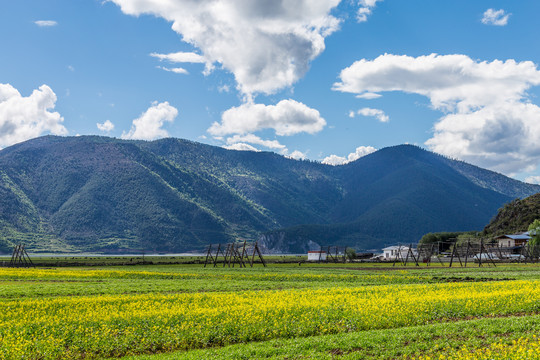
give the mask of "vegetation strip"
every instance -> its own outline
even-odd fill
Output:
[[[195,350],[153,355],[129,356],[121,360],[153,360],[246,359],[384,359],[490,359],[482,357],[481,350],[492,348],[491,354],[493,359],[515,359],[509,356],[511,349],[519,354],[528,349],[538,349],[538,338],[533,337],[540,332],[540,314],[531,316],[480,319],[424,325],[393,329],[374,330],[339,334],[290,339],[279,339],[243,344],[238,344],[217,348]],[[506,347],[504,356],[496,357],[496,351]],[[538,359],[531,356],[517,359]]]
[[[461,283],[367,286],[352,288],[340,288],[212,293],[120,295],[42,299],[29,299],[0,301],[0,358],[15,358],[22,348],[28,358],[85,358],[114,356],[180,349],[184,350],[277,338],[289,338],[387,328],[403,327],[450,319],[540,311],[540,281],[529,280],[485,283]]]

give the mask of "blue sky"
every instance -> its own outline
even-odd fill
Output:
[[[48,133],[63,135],[93,134],[147,140],[170,136],[231,148],[270,151],[297,158],[306,158],[339,165],[386,146],[410,143],[530,182],[540,183],[540,88],[540,49],[538,45],[540,2],[532,0],[513,1],[327,0],[254,1],[248,0],[197,1],[185,0],[21,0],[0,2],[0,148]]]

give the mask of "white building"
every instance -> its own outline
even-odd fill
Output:
[[[320,250],[322,251],[308,251],[308,261],[326,261],[327,257],[327,253],[328,252]]]
[[[407,254],[409,253],[409,247],[407,246],[391,246],[389,247],[383,248],[382,260],[394,260],[398,258],[403,259],[407,258]],[[415,248],[411,249],[411,250],[415,257],[416,257],[417,253]]]

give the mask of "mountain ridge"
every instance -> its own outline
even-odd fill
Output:
[[[209,243],[214,243],[257,238],[262,234],[283,233],[281,239],[298,245],[274,250],[298,252],[307,249],[313,243],[338,243],[359,248],[375,247],[388,242],[412,240],[426,232],[452,230],[481,229],[495,214],[497,209],[520,194],[540,191],[540,186],[525,184],[468,164],[463,165],[415,146],[401,145],[382,149],[346,165],[332,166],[312,161],[293,160],[274,153],[234,151],[186,140],[170,138],[153,141],[134,141],[95,136],[67,137],[45,136],[14,145],[0,151],[0,247],[6,249],[19,241],[24,241],[35,251],[157,251],[201,250]],[[269,248],[273,246],[271,240],[263,239]]]

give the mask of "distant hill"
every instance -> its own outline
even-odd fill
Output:
[[[501,206],[519,194],[528,195],[540,191],[540,186],[525,184],[474,166],[456,162],[413,146],[405,145],[383,149],[349,164],[335,167],[314,162],[289,159],[274,153],[233,151],[180,139],[164,139],[150,142],[122,140],[96,136],[64,137],[45,136],[0,150],[0,250],[7,251],[15,242],[24,241],[33,251],[101,251],[108,252],[159,251],[168,252],[202,250],[207,244],[245,239],[261,239],[268,248],[279,252],[302,251],[315,244],[341,244],[362,248],[379,248],[387,243],[417,241],[425,232],[481,229]]]
[[[496,209],[513,199],[518,194],[528,194],[540,191],[540,186],[525,184],[496,173],[461,162],[454,161],[414,146],[402,145],[380,150],[345,166],[340,167],[339,177],[346,194],[333,211],[332,225],[302,225],[267,233],[261,239],[265,241],[298,244],[297,238],[309,239],[320,244],[356,245],[366,249],[377,249],[387,244],[394,244],[398,242],[415,243],[430,229],[438,231],[461,231],[480,230],[496,213]],[[296,252],[302,250],[295,244],[290,251]]]
[[[495,236],[507,234],[512,234],[527,231],[530,224],[536,219],[540,219],[540,192],[524,199],[516,199],[502,207],[493,219],[484,229],[483,234],[487,236]]]

